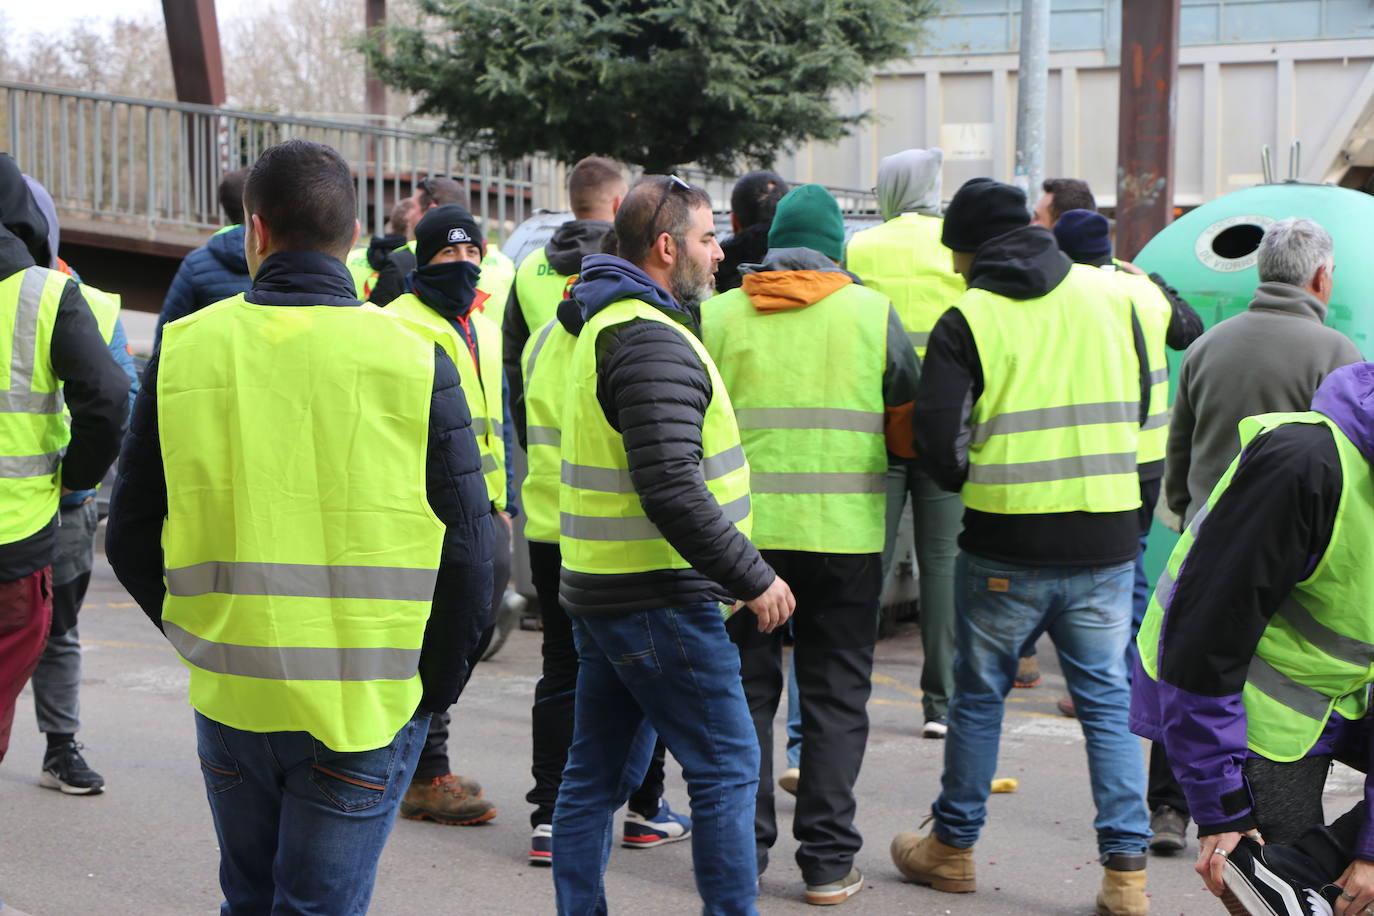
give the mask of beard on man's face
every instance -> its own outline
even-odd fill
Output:
[[[696,306],[715,293],[714,276],[710,264],[698,264],[688,257],[683,257],[676,261],[671,268],[669,279],[670,293],[679,304],[685,306]]]

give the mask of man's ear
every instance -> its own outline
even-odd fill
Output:
[[[652,249],[667,267],[675,263],[677,252],[677,245],[672,235],[666,232],[659,234]]]
[[[252,213],[248,215],[251,225],[251,233],[254,252],[260,259],[269,249],[271,244],[270,235],[270,230],[257,213]]]

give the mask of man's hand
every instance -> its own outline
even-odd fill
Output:
[[[1248,836],[1262,845],[1264,841],[1257,830],[1252,829],[1243,834],[1235,831],[1201,837],[1199,841],[1199,855],[1194,869],[1203,879],[1208,889],[1216,896],[1220,897],[1224,887],[1222,879],[1226,858],[1236,847],[1242,836]]]
[[[1336,916],[1363,916],[1366,910],[1374,911],[1374,862],[1356,858],[1335,883],[1342,888],[1342,893],[1335,902],[1333,910]]]
[[[795,598],[788,584],[778,575],[764,592],[755,598],[744,602],[758,617],[758,631],[766,633],[771,632],[786,621],[795,610]]]

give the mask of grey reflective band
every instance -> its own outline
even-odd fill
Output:
[[[565,460],[562,464],[560,478],[561,483],[580,489],[619,494],[632,494],[636,493],[630,473],[627,469],[602,468],[584,465],[575,465]],[[708,481],[718,479],[746,466],[746,458],[742,445],[737,445],[723,452],[704,458],[701,464],[704,479]],[[527,438],[529,442],[533,443],[533,438]]]
[[[527,444],[531,446],[537,445],[561,447],[561,432],[558,428],[543,426],[527,426],[526,432]]]
[[[496,439],[502,439],[504,434],[503,423],[489,417],[486,421],[491,436]]]
[[[1136,474],[1137,452],[1080,456],[1038,461],[991,465],[970,464],[968,482],[982,485],[1023,484],[1122,474]]]
[[[348,682],[353,681],[406,680],[416,675],[421,653],[420,649],[295,647],[254,646],[214,642],[194,635],[164,619],[163,626],[164,634],[182,657],[197,668],[219,674],[277,680],[326,681]]]
[[[742,445],[737,445],[722,452],[704,458],[701,464],[704,479],[711,480],[723,477],[746,466],[746,459],[744,450]]]
[[[1166,567],[1157,581],[1155,588],[1155,595],[1162,608],[1166,610],[1169,608],[1175,581],[1166,564]]]
[[[554,329],[556,322],[550,322],[541,333],[532,350],[526,365],[524,384],[528,391],[529,381],[533,374],[536,360],[551,333]]]
[[[1140,401],[1130,402],[1105,402],[1023,410],[999,414],[973,426],[971,444],[982,445],[993,436],[1102,424],[1126,422],[1139,423]]]
[[[0,413],[19,413],[45,415],[62,413],[64,402],[62,391],[40,392],[7,390],[0,392]]]
[[[1168,366],[1151,371],[1149,375],[1149,380],[1151,384],[1156,384],[1168,381],[1169,377],[1169,371]]]
[[[0,456],[0,479],[11,479],[49,477],[55,474],[60,466],[63,453],[59,451],[40,455],[28,456]]]
[[[913,347],[926,347],[930,337],[930,332],[920,332],[908,331],[907,335]]]
[[[358,566],[337,566],[252,562],[207,561],[195,565],[165,570],[168,593],[178,597],[191,597],[208,594],[412,601],[432,602],[438,570],[401,567]]]
[[[1278,606],[1277,614],[1285,620],[1308,642],[1331,657],[1355,666],[1366,668],[1374,663],[1374,645],[1338,633],[1317,620],[1297,599],[1290,595]]]
[[[490,452],[484,452],[481,456],[481,473],[486,474],[497,470],[498,466],[494,457]]]
[[[751,490],[756,493],[787,494],[884,494],[886,489],[885,473],[782,473],[754,472],[751,476]]]
[[[823,429],[883,434],[884,413],[840,408],[741,408],[736,411],[737,425],[742,430],[783,429]]]
[[[1169,421],[1169,412],[1165,411],[1148,416],[1146,422],[1139,428],[1143,431],[1146,431],[1166,427]]]
[[[42,296],[47,280],[48,271],[44,269],[30,268],[25,270],[21,283],[12,342],[9,391],[26,392],[32,391],[32,379],[35,366],[38,327]]]
[[[1276,669],[1258,654],[1252,657],[1247,676],[1247,683],[1277,702],[1302,715],[1315,720],[1325,721],[1332,703],[1332,699],[1312,688],[1299,683]]]
[[[615,518],[573,515],[568,513],[560,513],[560,535],[574,539],[589,541],[629,541],[659,539],[663,537],[657,527],[646,517]],[[750,512],[750,497],[746,495],[719,507],[728,522],[737,523],[747,518]]]

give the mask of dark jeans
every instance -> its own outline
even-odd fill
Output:
[[[8,749],[17,698],[38,663],[48,637],[52,611],[52,592],[51,567],[44,568],[21,579],[0,583],[0,762]]]
[[[1360,834],[1366,817],[1367,803],[1362,800],[1330,825],[1313,827],[1302,833],[1293,843],[1294,847],[1307,855],[1317,867],[1322,879],[1327,882],[1335,882],[1355,858]]]
[[[880,554],[847,555],[764,550],[764,558],[791,587],[797,600],[793,621],[795,663],[802,717],[801,770],[792,832],[800,844],[795,857],[807,884],[825,884],[848,875],[863,839],[854,825],[856,803],[853,790],[864,756],[869,725],[866,704],[870,694],[879,597],[882,583]],[[754,822],[759,872],[768,866],[768,852],[777,840],[773,771],[773,723],[783,686],[782,627],[770,634],[758,633],[756,616],[742,608],[726,627],[739,651],[743,684],[759,743],[761,760]]]
[[[395,820],[396,810],[409,782],[429,716],[421,712],[404,725],[388,745],[370,751],[347,753],[330,750],[306,732],[249,732],[229,727],[196,713],[197,747],[221,854],[220,881],[225,898],[220,916],[265,916],[269,914],[365,914],[372,893],[378,859]]]
[[[488,618],[478,642],[469,656],[468,679],[490,644],[495,627],[496,618],[510,577],[511,561],[509,525],[494,510],[491,516],[493,528],[492,566],[493,574],[493,594],[488,610]],[[451,717],[449,711],[431,717],[426,738],[413,777],[415,781],[428,781],[452,772],[447,746]]]
[[[559,545],[531,540],[528,544],[532,581],[540,604],[542,623],[542,672],[536,685],[532,714],[533,753],[531,771],[535,784],[526,797],[526,801],[535,806],[530,818],[531,827],[552,823],[558,793],[572,740],[578,661],[571,620],[557,599],[561,561]],[[643,784],[629,797],[629,810],[647,817],[656,813],[663,793],[665,748],[661,740],[656,745]]]
[[[607,908],[603,877],[612,846],[614,813],[643,780],[657,732],[682,766],[691,801],[693,868],[705,915],[756,914],[757,887],[751,823],[759,769],[758,746],[740,680],[740,661],[730,642],[717,603],[701,603],[618,615],[574,617],[574,632],[579,651],[574,738],[557,801],[553,825],[553,876],[559,914],[606,914]]]

